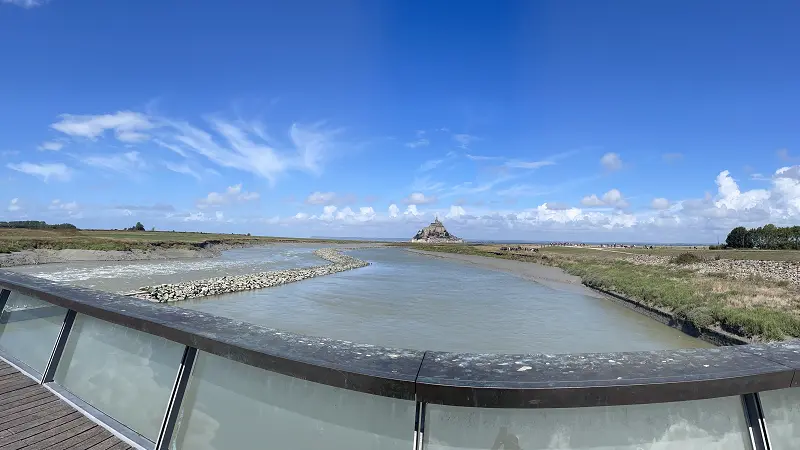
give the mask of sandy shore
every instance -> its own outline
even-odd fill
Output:
[[[485,268],[510,273],[555,289],[569,291],[600,298],[604,298],[601,294],[583,285],[580,277],[575,276],[565,273],[562,269],[535,263],[481,256],[407,249],[407,251],[424,255],[472,264]]]
[[[6,254],[0,254],[0,268],[8,267],[54,263],[96,261],[123,261],[156,260],[195,258],[205,258],[217,256],[227,248],[215,247],[203,249],[162,249],[158,248],[151,250],[109,251],[70,249],[58,250],[42,249],[28,250]]]

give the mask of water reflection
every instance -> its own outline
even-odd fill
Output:
[[[230,360],[201,352],[198,356],[183,405],[182,414],[175,437],[175,444],[177,449],[210,450],[281,448],[304,449],[408,449],[412,447],[415,405],[412,401],[392,399],[323,385],[267,371]]]
[[[529,410],[513,409],[507,410],[470,408],[428,405],[426,427],[426,450],[509,449],[656,450],[724,450],[749,449],[749,436],[740,397],[726,397],[706,400],[657,404],[605,407]]]
[[[55,377],[55,381],[89,404],[151,440],[156,440],[184,349],[182,345],[141,332],[79,314],[76,319]]]

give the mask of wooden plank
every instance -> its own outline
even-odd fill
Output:
[[[24,411],[44,405],[55,402],[60,401],[59,399],[53,396],[54,397],[45,397],[41,399],[35,401],[29,404],[24,404],[17,407],[2,411],[0,414],[0,425],[21,416],[23,411]]]
[[[37,426],[0,438],[0,448],[5,449],[7,445],[9,445],[19,441],[25,440],[37,435],[41,434],[49,428],[54,428],[62,424],[67,423],[84,418],[78,411],[72,411],[71,413],[58,417],[37,425]]]
[[[29,398],[41,394],[49,394],[51,393],[41,386],[36,385],[21,389],[9,394],[0,397],[0,410],[4,409],[6,405],[15,401],[21,398]]]
[[[24,375],[16,374],[14,377],[8,378],[4,380],[0,381],[0,390],[8,386],[18,384],[25,382],[29,385],[36,384],[34,381]]]
[[[24,439],[10,443],[6,445],[0,443],[0,447],[4,450],[17,450],[21,448],[47,448],[47,446],[60,442],[69,437],[71,435],[62,436],[63,433],[78,429],[78,427],[85,426],[88,419],[80,415],[73,419],[55,426],[48,424],[43,427],[34,429],[34,434]]]
[[[8,444],[4,440],[0,440],[0,447],[4,450],[13,450],[27,447],[49,438],[56,436],[65,431],[75,428],[89,420],[79,414],[75,416],[67,416],[32,430],[28,430],[26,438],[16,439],[16,436],[8,439]]]
[[[132,447],[131,447],[127,444],[123,442],[121,442],[117,444],[109,449],[110,450],[132,450]]]
[[[50,406],[57,406],[59,403],[54,402],[43,405],[45,407],[36,407],[30,408],[8,416],[3,417],[0,421],[0,428],[6,428],[10,422],[14,422],[18,420],[23,418],[27,419],[30,418],[39,412],[45,411],[49,411],[53,408]]]
[[[88,450],[108,450],[117,445],[121,442],[116,437],[112,437],[108,439],[103,441],[102,441],[96,445],[88,448]]]
[[[76,411],[69,405],[63,402],[49,409],[35,410],[35,412],[29,416],[21,417],[1,425],[3,429],[0,433],[0,437],[11,435],[39,426],[44,423],[50,422]]]
[[[5,395],[14,391],[27,387],[35,385],[36,384],[29,380],[21,380],[11,384],[7,385],[0,388],[0,395]]]
[[[76,426],[70,426],[67,424],[61,425],[64,427],[58,432],[53,434],[54,428],[48,429],[47,433],[53,433],[49,436],[45,439],[37,441],[35,444],[30,446],[30,448],[48,450],[57,444],[74,436],[77,436],[96,426],[95,424],[84,417],[78,420],[80,423]],[[37,435],[37,437],[44,435],[44,433]]]
[[[84,442],[98,435],[100,435],[103,429],[95,424],[87,430],[79,434],[73,436],[57,444],[49,446],[47,450],[64,450],[81,449],[85,448]]]
[[[95,450],[96,446],[97,445],[105,441],[110,439],[114,442],[119,442],[109,431],[97,425],[99,432],[90,438],[85,441],[80,443],[80,449],[91,449]]]

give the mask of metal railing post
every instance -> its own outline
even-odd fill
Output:
[[[760,401],[756,392],[752,394],[746,394],[741,396],[752,445],[754,450],[771,450],[771,446],[769,442],[762,410],[760,406]]]
[[[73,310],[67,310],[63,323],[49,360],[40,382],[42,384],[52,382],[54,378],[57,369],[74,322],[77,313]]]
[[[416,403],[414,431],[413,450],[422,450],[424,446],[424,433],[426,414],[426,404],[417,400]]]
[[[197,349],[193,347],[186,346],[184,352],[165,414],[156,444],[155,450],[168,450],[180,412],[181,406],[196,357]]]
[[[6,289],[2,289],[1,291],[0,289],[0,312],[1,314],[4,309],[6,304],[9,297],[10,297],[11,291],[10,291]]]

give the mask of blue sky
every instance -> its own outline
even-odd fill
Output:
[[[597,240],[714,242],[735,225],[794,224],[800,223],[800,5],[796,2],[527,2],[382,1],[212,2],[50,0],[0,0],[0,124],[0,220],[32,219],[71,223],[88,228],[121,228],[138,221],[157,228],[300,236],[408,237],[438,214],[453,233],[468,239]]]

